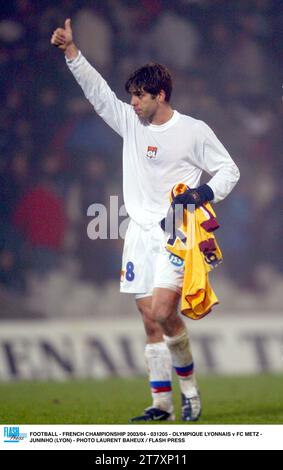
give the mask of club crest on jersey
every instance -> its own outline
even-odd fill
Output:
[[[146,156],[151,159],[157,158],[156,157],[158,148],[153,146],[148,146],[147,151],[147,152]]]

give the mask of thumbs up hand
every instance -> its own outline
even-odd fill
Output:
[[[57,28],[53,33],[51,39],[51,44],[55,46],[64,51],[73,43],[73,38],[71,24],[71,19],[69,18],[65,20],[65,28]]]
[[[50,43],[55,46],[64,51],[68,59],[72,59],[76,57],[78,53],[78,50],[73,41],[73,36],[71,24],[71,19],[69,18],[65,20],[64,28],[58,28],[53,32]]]

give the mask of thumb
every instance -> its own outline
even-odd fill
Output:
[[[71,19],[69,18],[65,20],[65,28],[66,32],[70,32],[72,31],[71,26]]]

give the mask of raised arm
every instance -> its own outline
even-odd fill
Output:
[[[123,137],[126,126],[126,122],[129,114],[133,113],[131,106],[118,99],[107,83],[103,78],[81,53],[74,42],[70,19],[66,19],[64,28],[57,28],[53,33],[51,39],[51,44],[64,51],[68,67],[81,87],[86,97],[94,107],[95,110],[111,128]]]

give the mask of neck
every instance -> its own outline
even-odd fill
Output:
[[[160,125],[164,124],[172,118],[174,112],[172,108],[169,104],[165,104],[161,106],[160,106],[150,120],[150,123],[156,125]]]

